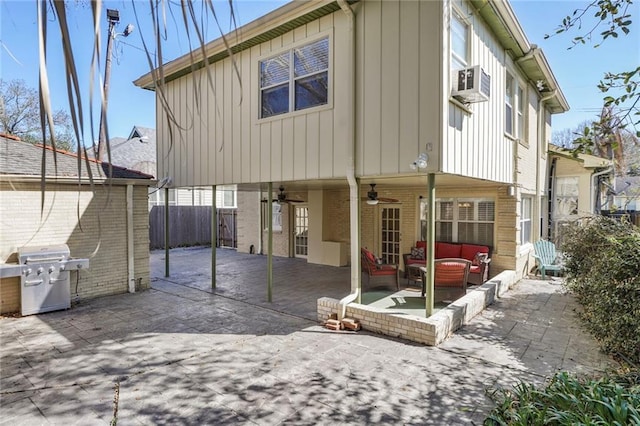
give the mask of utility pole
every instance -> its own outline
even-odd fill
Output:
[[[115,9],[107,9],[107,19],[109,24],[108,31],[108,35],[106,52],[105,73],[103,87],[104,99],[104,103],[101,108],[98,147],[97,158],[100,162],[103,160],[107,142],[106,137],[106,115],[108,102],[109,84],[111,71],[112,53],[112,43],[115,39],[117,35],[122,35],[126,37],[133,31],[134,27],[130,24],[126,27],[123,33],[115,33],[115,27],[119,22],[119,11]]]

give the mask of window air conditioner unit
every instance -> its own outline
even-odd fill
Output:
[[[491,77],[478,65],[467,68],[455,70],[452,77],[453,83],[452,95],[465,103],[471,103],[488,101],[490,97],[490,87]]]

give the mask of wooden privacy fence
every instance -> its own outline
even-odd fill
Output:
[[[205,245],[211,245],[211,206],[169,206],[169,244],[171,248],[175,247]],[[236,220],[236,209],[217,209],[218,226],[216,247],[237,248]],[[165,217],[164,206],[153,206],[149,214],[149,227],[150,249],[164,248],[165,243],[164,228]]]

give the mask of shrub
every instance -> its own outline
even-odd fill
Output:
[[[490,397],[498,404],[484,421],[484,425],[572,425],[576,424],[629,425],[640,425],[640,382],[637,375],[627,374],[616,374],[597,380],[583,380],[564,372],[555,375],[543,389],[538,389],[533,385],[521,382],[511,390],[497,390],[490,393]]]
[[[574,223],[566,231],[563,244],[565,263],[566,285],[583,307],[580,317],[584,320],[588,329],[601,345],[603,350],[614,355],[619,355],[636,364],[640,363],[640,229],[625,221],[617,221],[606,217],[598,216]]]

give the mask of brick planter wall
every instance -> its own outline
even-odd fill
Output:
[[[463,297],[428,318],[411,315],[390,313],[386,310],[355,303],[347,305],[346,316],[360,321],[362,329],[377,333],[408,340],[428,345],[435,346],[442,342],[456,330],[469,321],[507,291],[516,281],[516,273],[512,271],[504,271],[478,288],[470,291]],[[336,299],[324,297],[317,300],[317,313],[319,321],[325,321],[330,315],[338,312],[340,302]]]

